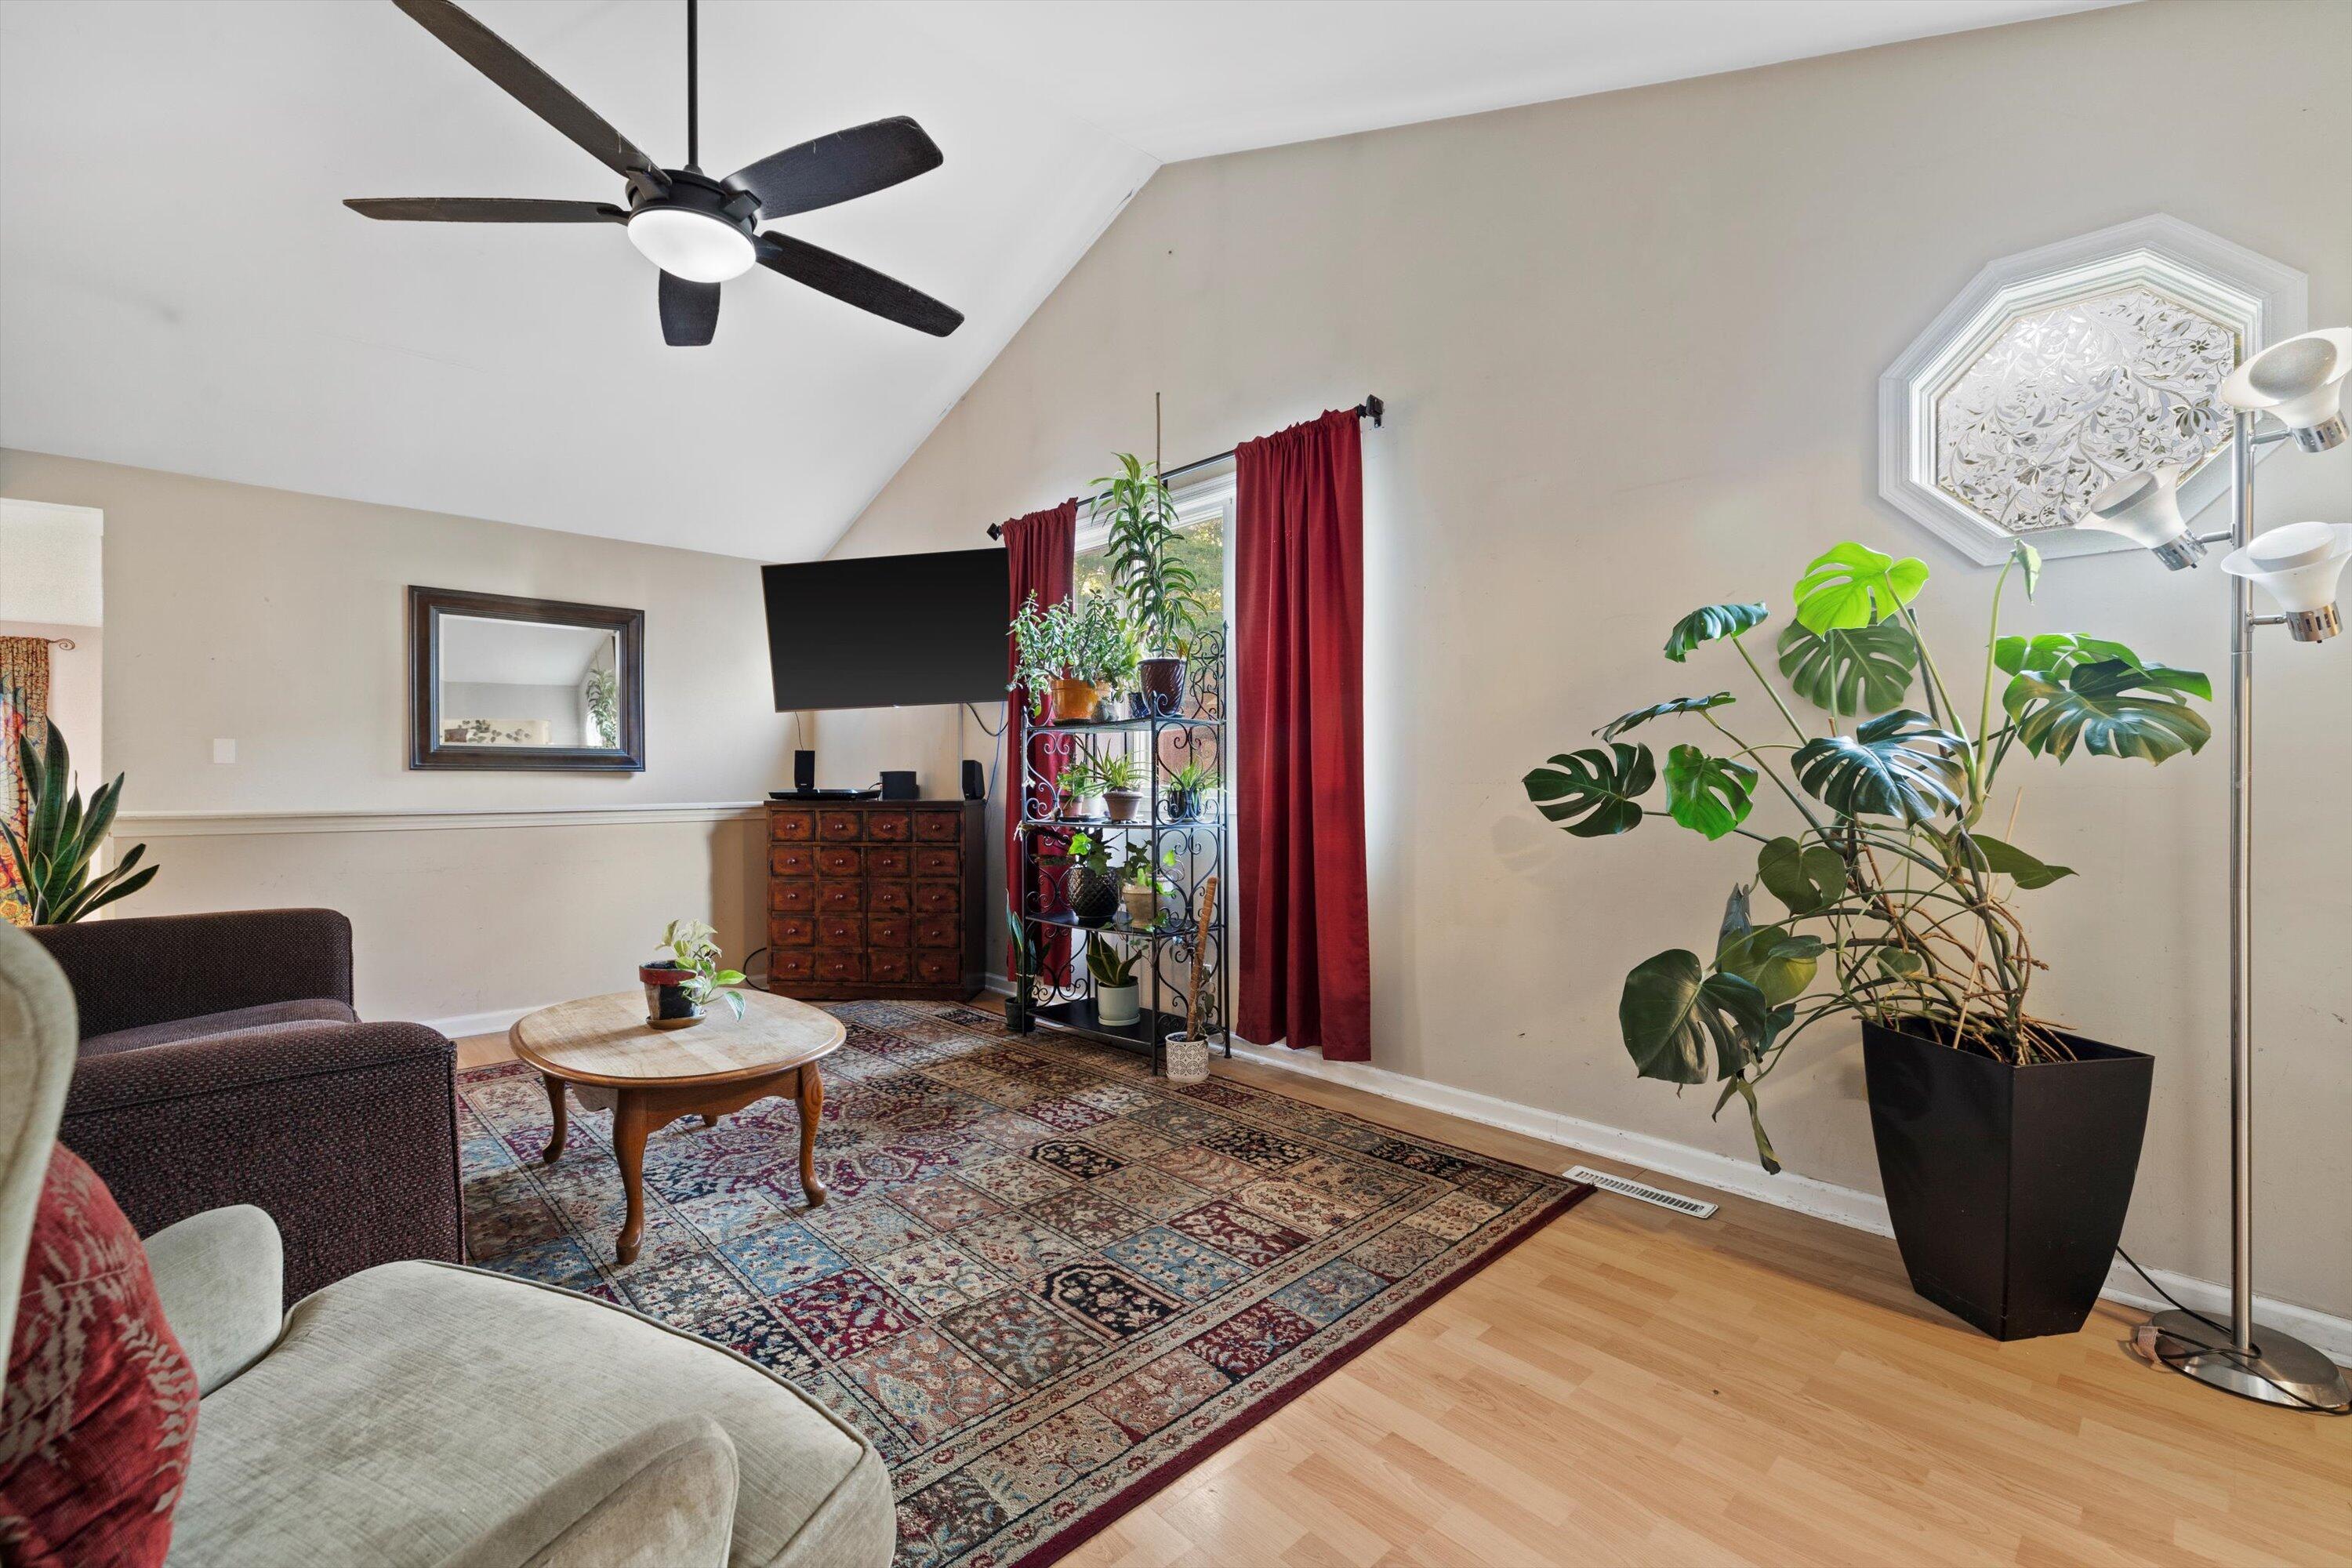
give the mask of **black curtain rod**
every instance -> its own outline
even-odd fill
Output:
[[[1160,475],[1162,482],[1232,459],[1234,456],[1234,449],[1228,450],[1181,465]],[[1377,395],[1370,395],[1351,411],[1360,418],[1370,418],[1376,428],[1381,427],[1385,410],[1384,401]],[[992,540],[1002,538],[1002,524],[991,524],[986,531]]]

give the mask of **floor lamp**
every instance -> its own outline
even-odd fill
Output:
[[[2149,548],[2172,571],[2194,566],[2212,542],[2232,546],[2221,566],[2231,578],[2230,696],[2231,828],[2229,858],[2231,1104],[2231,1304],[2228,1325],[2188,1310],[2166,1310],[2154,1317],[2158,1359],[2202,1383],[2252,1399],[2294,1408],[2340,1412],[2352,1403],[2344,1373],[2317,1350],[2280,1331],[2253,1323],[2252,1271],[2252,900],[2251,896],[2252,632],[2260,626],[2284,626],[2296,642],[2324,642],[2342,630],[2336,589],[2352,553],[2352,524],[2299,521],[2256,534],[2253,524],[2253,458],[2257,447],[2293,437],[2304,452],[2327,451],[2348,439],[2340,401],[2352,360],[2352,330],[2336,329],[2287,339],[2248,360],[2222,382],[2219,398],[2231,411],[2232,521],[2229,530],[2202,535],[2190,532],[2180,512],[2172,471],[2126,476],[2094,497],[2082,526],[2118,532]],[[2278,614],[2254,615],[2252,590],[2259,584],[2279,606]],[[2256,433],[2265,412],[2283,428]]]

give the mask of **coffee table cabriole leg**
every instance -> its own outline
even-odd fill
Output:
[[[823,1088],[817,1067],[812,1062],[797,1068],[800,1129],[799,1163],[802,1184],[812,1207],[825,1203],[828,1194],[816,1177],[814,1160],[817,1127],[822,1118],[824,1100]]]
[[[643,1094],[639,1090],[621,1090],[614,1113],[614,1146],[625,1189],[626,1205],[625,1222],[615,1247],[616,1263],[625,1266],[635,1261],[639,1253],[644,1226],[643,1161],[650,1121]]]
[[[544,1152],[543,1163],[552,1164],[561,1154],[565,1145],[568,1127],[565,1081],[551,1074],[542,1074],[551,1110],[551,1131],[550,1141]]]

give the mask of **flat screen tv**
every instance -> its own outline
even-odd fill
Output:
[[[1002,548],[847,559],[762,567],[775,708],[782,711],[993,701],[1003,700],[1007,679],[1009,601],[1008,552]]]

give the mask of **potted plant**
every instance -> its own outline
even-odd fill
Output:
[[[1120,472],[1094,480],[1097,489],[1089,500],[1089,518],[1106,525],[1106,560],[1112,585],[1144,643],[1138,676],[1147,717],[1172,717],[1181,710],[1190,637],[1201,620],[1200,584],[1191,567],[1171,556],[1178,516],[1171,496],[1154,468],[1132,454],[1114,454]]]
[[[1124,823],[1132,820],[1145,797],[1136,786],[1140,774],[1138,761],[1130,752],[1120,750],[1102,756],[1094,762],[1091,772],[1094,782],[1103,794],[1106,815],[1110,822]]]
[[[1093,795],[1098,787],[1097,773],[1090,760],[1080,755],[1064,766],[1055,782],[1058,816],[1065,820],[1081,820],[1092,815],[1088,808]]]
[[[1091,928],[1109,923],[1119,909],[1119,877],[1110,865],[1108,845],[1082,830],[1072,834],[1064,851],[1049,858],[1049,863],[1067,867],[1067,898],[1070,913],[1080,925]]]
[[[1166,794],[1165,805],[1170,820],[1179,822],[1192,822],[1199,818],[1209,792],[1216,788],[1220,782],[1215,769],[1197,761],[1188,761],[1170,773]]]
[[[92,878],[90,868],[111,827],[121,797],[124,774],[96,789],[85,803],[73,775],[68,742],[53,721],[47,721],[45,746],[37,750],[28,732],[17,736],[19,776],[30,812],[22,836],[0,814],[0,846],[5,846],[7,862],[0,867],[0,889],[11,889],[25,900],[29,925],[62,924],[75,921],[143,888],[156,875],[156,866],[141,867],[145,844],[135,845],[112,867]]]
[[[1010,625],[1016,652],[1016,671],[1009,689],[1025,689],[1056,724],[1090,721],[1107,690],[1127,667],[1127,647],[1117,607],[1107,597],[1094,596],[1042,608],[1033,592]]]
[[[2073,874],[1984,829],[2002,764],[2019,753],[2064,763],[2079,752],[2159,762],[2202,747],[2211,731],[2190,700],[2210,698],[2205,675],[2147,661],[2122,644],[2073,633],[2001,636],[2000,595],[2013,574],[2034,595],[2041,561],[2021,543],[1996,583],[1973,726],[1925,641],[1914,604],[1929,576],[1925,564],[1843,542],[1814,560],[1794,587],[1794,617],[1772,654],[1791,691],[1827,720],[1802,722],[1741,641],[1768,617],[1762,603],[1709,605],[1675,625],[1664,649],[1678,664],[1705,643],[1722,642],[1748,667],[1790,740],[1751,743],[1728,728],[1729,691],[1672,698],[1624,713],[1594,731],[1601,744],[1553,757],[1523,781],[1541,813],[1580,838],[1623,834],[1662,816],[1715,840],[1736,835],[1756,845],[1754,881],[1735,884],[1707,960],[1675,948],[1634,966],[1619,1005],[1623,1041],[1640,1074],[1681,1085],[1721,1083],[1715,1111],[1741,1098],[1766,1170],[1780,1169],[1761,1123],[1756,1088],[1804,1031],[1826,1018],[1859,1020],[1876,1151],[1893,1226],[1916,1290],[2000,1339],[2072,1331],[2084,1321],[2108,1268],[2136,1176],[2153,1067],[2147,1056],[2060,1029],[2028,1008],[2036,958],[2015,900]],[[1620,737],[1669,717],[1705,725],[1704,744],[1675,744],[1661,765],[1649,746]],[[1749,821],[1760,780],[1789,810],[1787,831],[1759,832]],[[1750,904],[1757,884],[1787,912],[1767,919]],[[1643,803],[1664,775],[1664,806]]]
[[[1135,975],[1140,952],[1124,952],[1107,936],[1097,934],[1087,942],[1087,967],[1094,983],[1097,1021],[1106,1026],[1131,1026],[1139,1020],[1139,986]]]
[[[1173,899],[1173,889],[1159,873],[1162,867],[1172,868],[1175,858],[1174,847],[1163,850],[1160,864],[1155,865],[1146,846],[1132,846],[1120,868],[1120,897],[1130,927],[1150,931],[1158,924],[1160,901],[1163,898]]]
[[[657,1029],[683,1028],[701,1021],[712,998],[721,998],[738,1019],[746,1008],[741,994],[729,987],[740,985],[746,978],[741,971],[719,967],[720,952],[713,927],[699,921],[672,921],[660,940],[669,955],[641,965],[639,974],[647,998],[647,1025]]]

